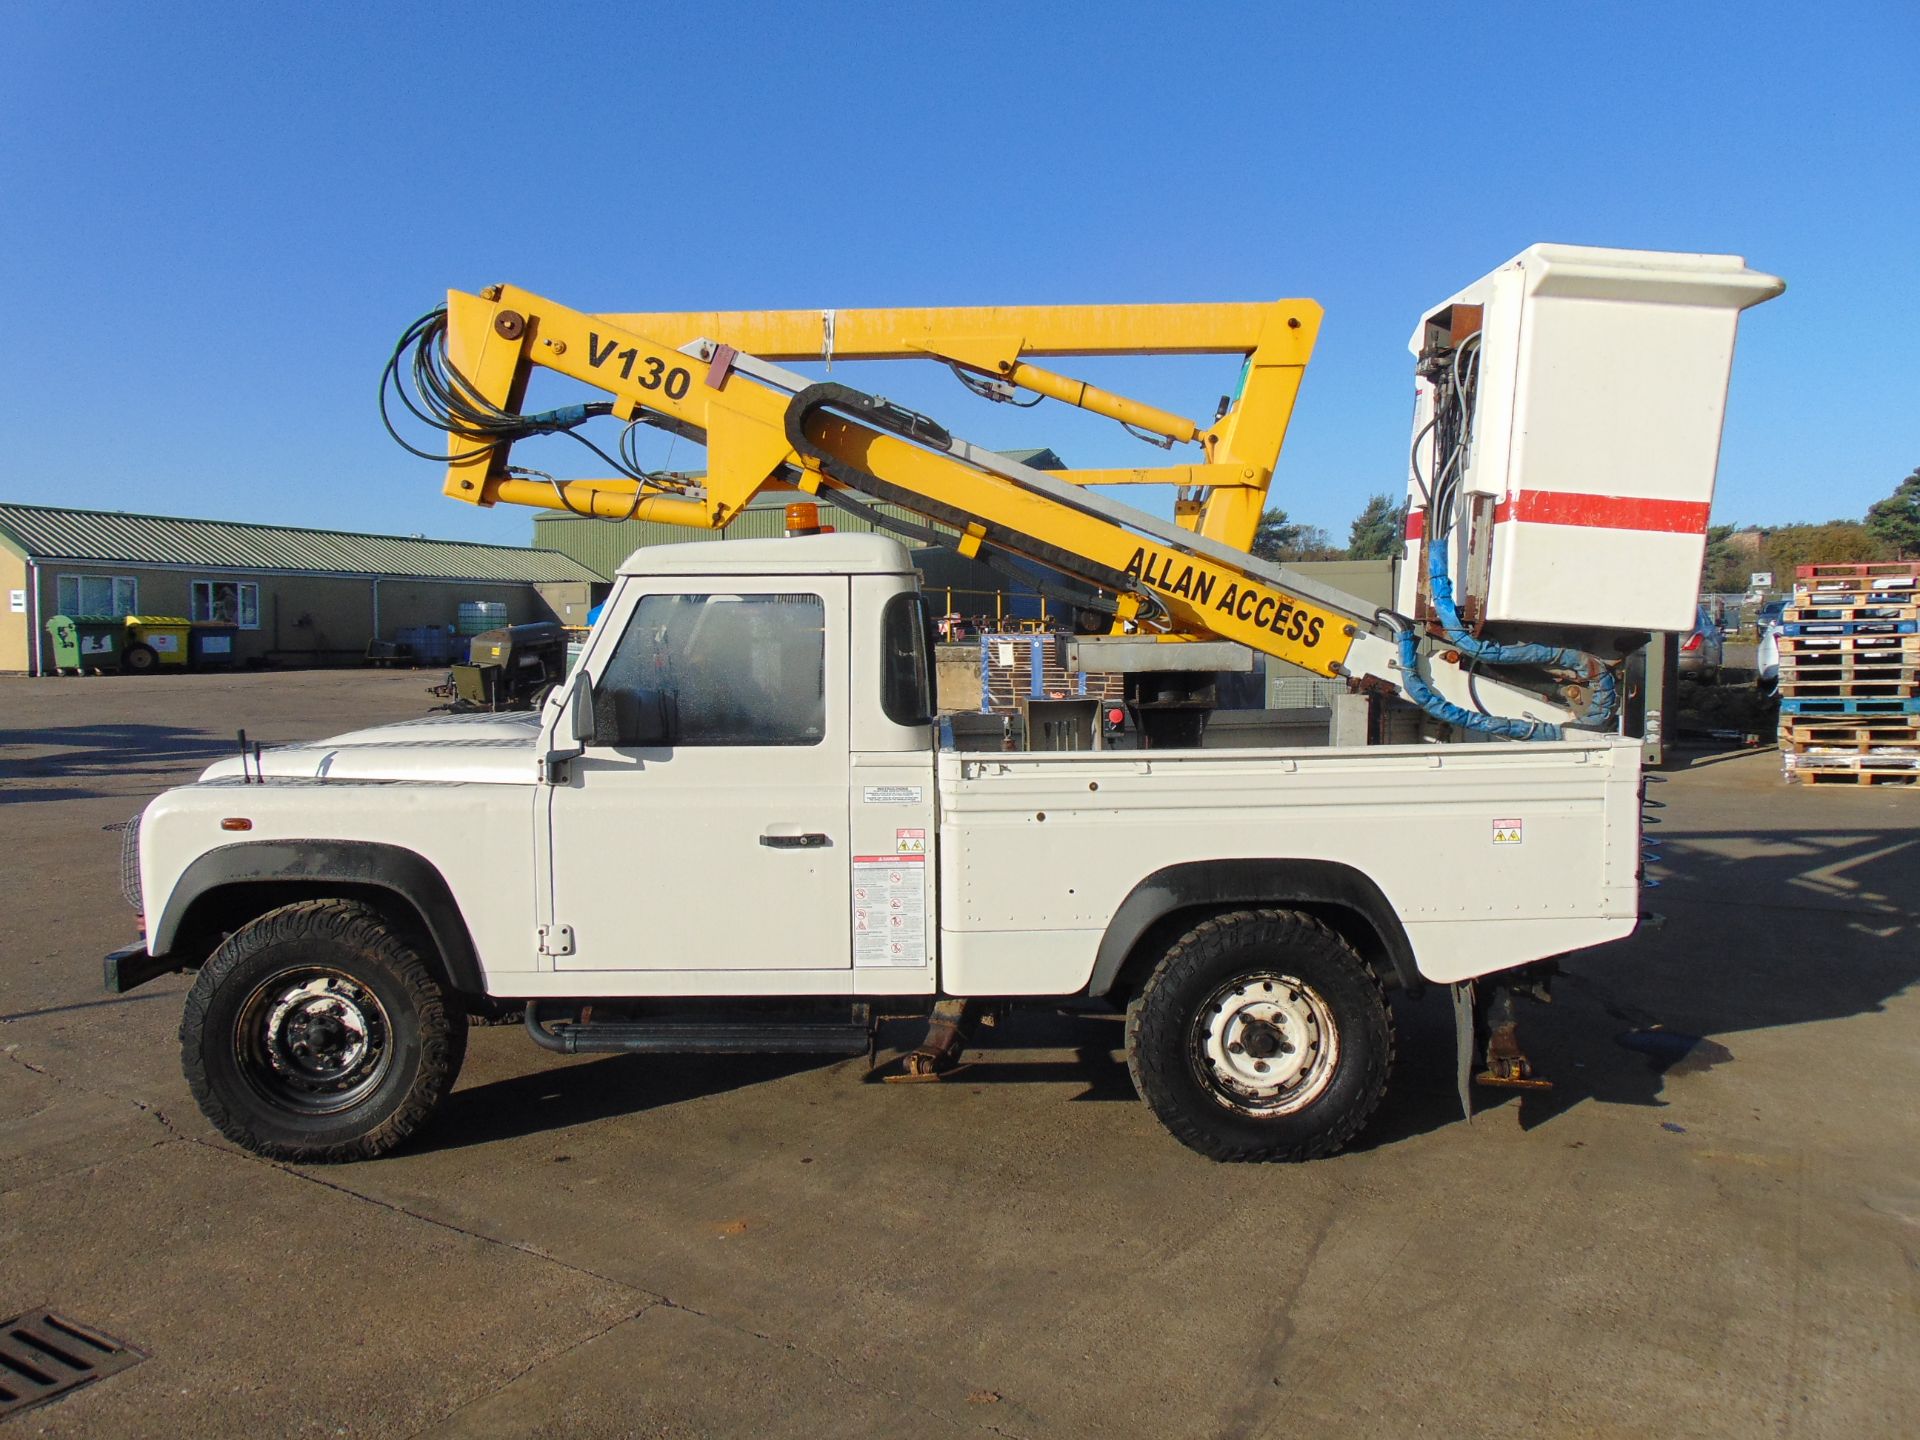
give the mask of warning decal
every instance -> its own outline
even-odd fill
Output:
[[[926,962],[926,888],[924,855],[915,854],[853,856],[853,963],[858,966],[923,966]]]
[[[1517,845],[1523,843],[1523,823],[1520,818],[1496,819],[1492,822],[1492,843],[1496,845]]]

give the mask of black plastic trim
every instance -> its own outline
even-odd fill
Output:
[[[183,962],[152,956],[145,942],[141,941],[115,950],[104,957],[103,965],[105,989],[111,994],[124,994],[164,974],[175,973],[184,968]]]
[[[250,841],[209,850],[193,861],[173,887],[149,943],[154,957],[166,957],[179,940],[182,927],[197,901],[222,889],[251,884],[293,882],[302,885],[333,882],[386,890],[408,902],[424,920],[454,990],[484,995],[484,977],[463,917],[445,879],[431,862],[405,847],[373,842],[334,840]]]
[[[870,1050],[872,1031],[871,1019],[824,1022],[771,1023],[749,1018],[733,1021],[659,1019],[625,1022],[559,1023],[550,1029],[537,1001],[527,1001],[523,1019],[528,1035],[539,1045],[556,1053],[727,1054],[800,1054],[857,1055]]]
[[[1186,863],[1155,872],[1138,883],[1117,909],[1101,942],[1087,993],[1096,997],[1107,994],[1138,942],[1154,924],[1173,912],[1198,907],[1307,904],[1338,906],[1366,920],[1380,938],[1399,984],[1413,994],[1427,983],[1421,975],[1397,913],[1378,886],[1361,872],[1338,862],[1297,859],[1238,859]]]

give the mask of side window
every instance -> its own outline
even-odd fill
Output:
[[[824,712],[825,604],[814,594],[744,595],[646,595],[640,602],[595,689],[596,728],[604,743],[627,747],[688,746],[806,746],[824,741]]]
[[[56,597],[59,613],[71,616],[105,616],[117,618],[138,612],[137,580],[128,576],[64,575],[57,576]]]
[[[882,614],[883,671],[881,678],[882,708],[888,719],[901,726],[929,724],[934,712],[927,615],[921,596],[904,592],[889,600]]]
[[[259,629],[258,583],[197,580],[191,583],[191,620],[198,622],[215,622],[232,623],[243,629]]]

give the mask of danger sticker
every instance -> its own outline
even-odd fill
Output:
[[[924,829],[897,829],[896,834],[896,853],[919,855],[926,853],[926,833]]]
[[[856,966],[923,966],[927,963],[925,861],[918,855],[870,856],[853,857],[853,961]]]
[[[1495,819],[1492,823],[1492,844],[1497,845],[1518,845],[1523,843],[1523,823],[1521,819]]]

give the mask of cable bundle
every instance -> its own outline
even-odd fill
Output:
[[[442,306],[418,318],[402,334],[382,372],[379,393],[380,416],[388,433],[403,449],[416,456],[444,464],[485,464],[491,460],[491,448],[534,436],[564,433],[637,485],[628,517],[598,517],[574,508],[562,483],[544,472],[511,467],[509,474],[550,481],[563,509],[590,518],[629,519],[646,493],[684,493],[685,485],[667,476],[650,473],[640,464],[632,448],[633,432],[644,421],[637,418],[623,429],[614,456],[577,432],[587,420],[614,413],[609,402],[571,405],[522,415],[496,406],[447,358],[448,311]],[[449,436],[486,446],[457,459],[417,447],[398,432],[389,406],[390,391],[416,420]]]

